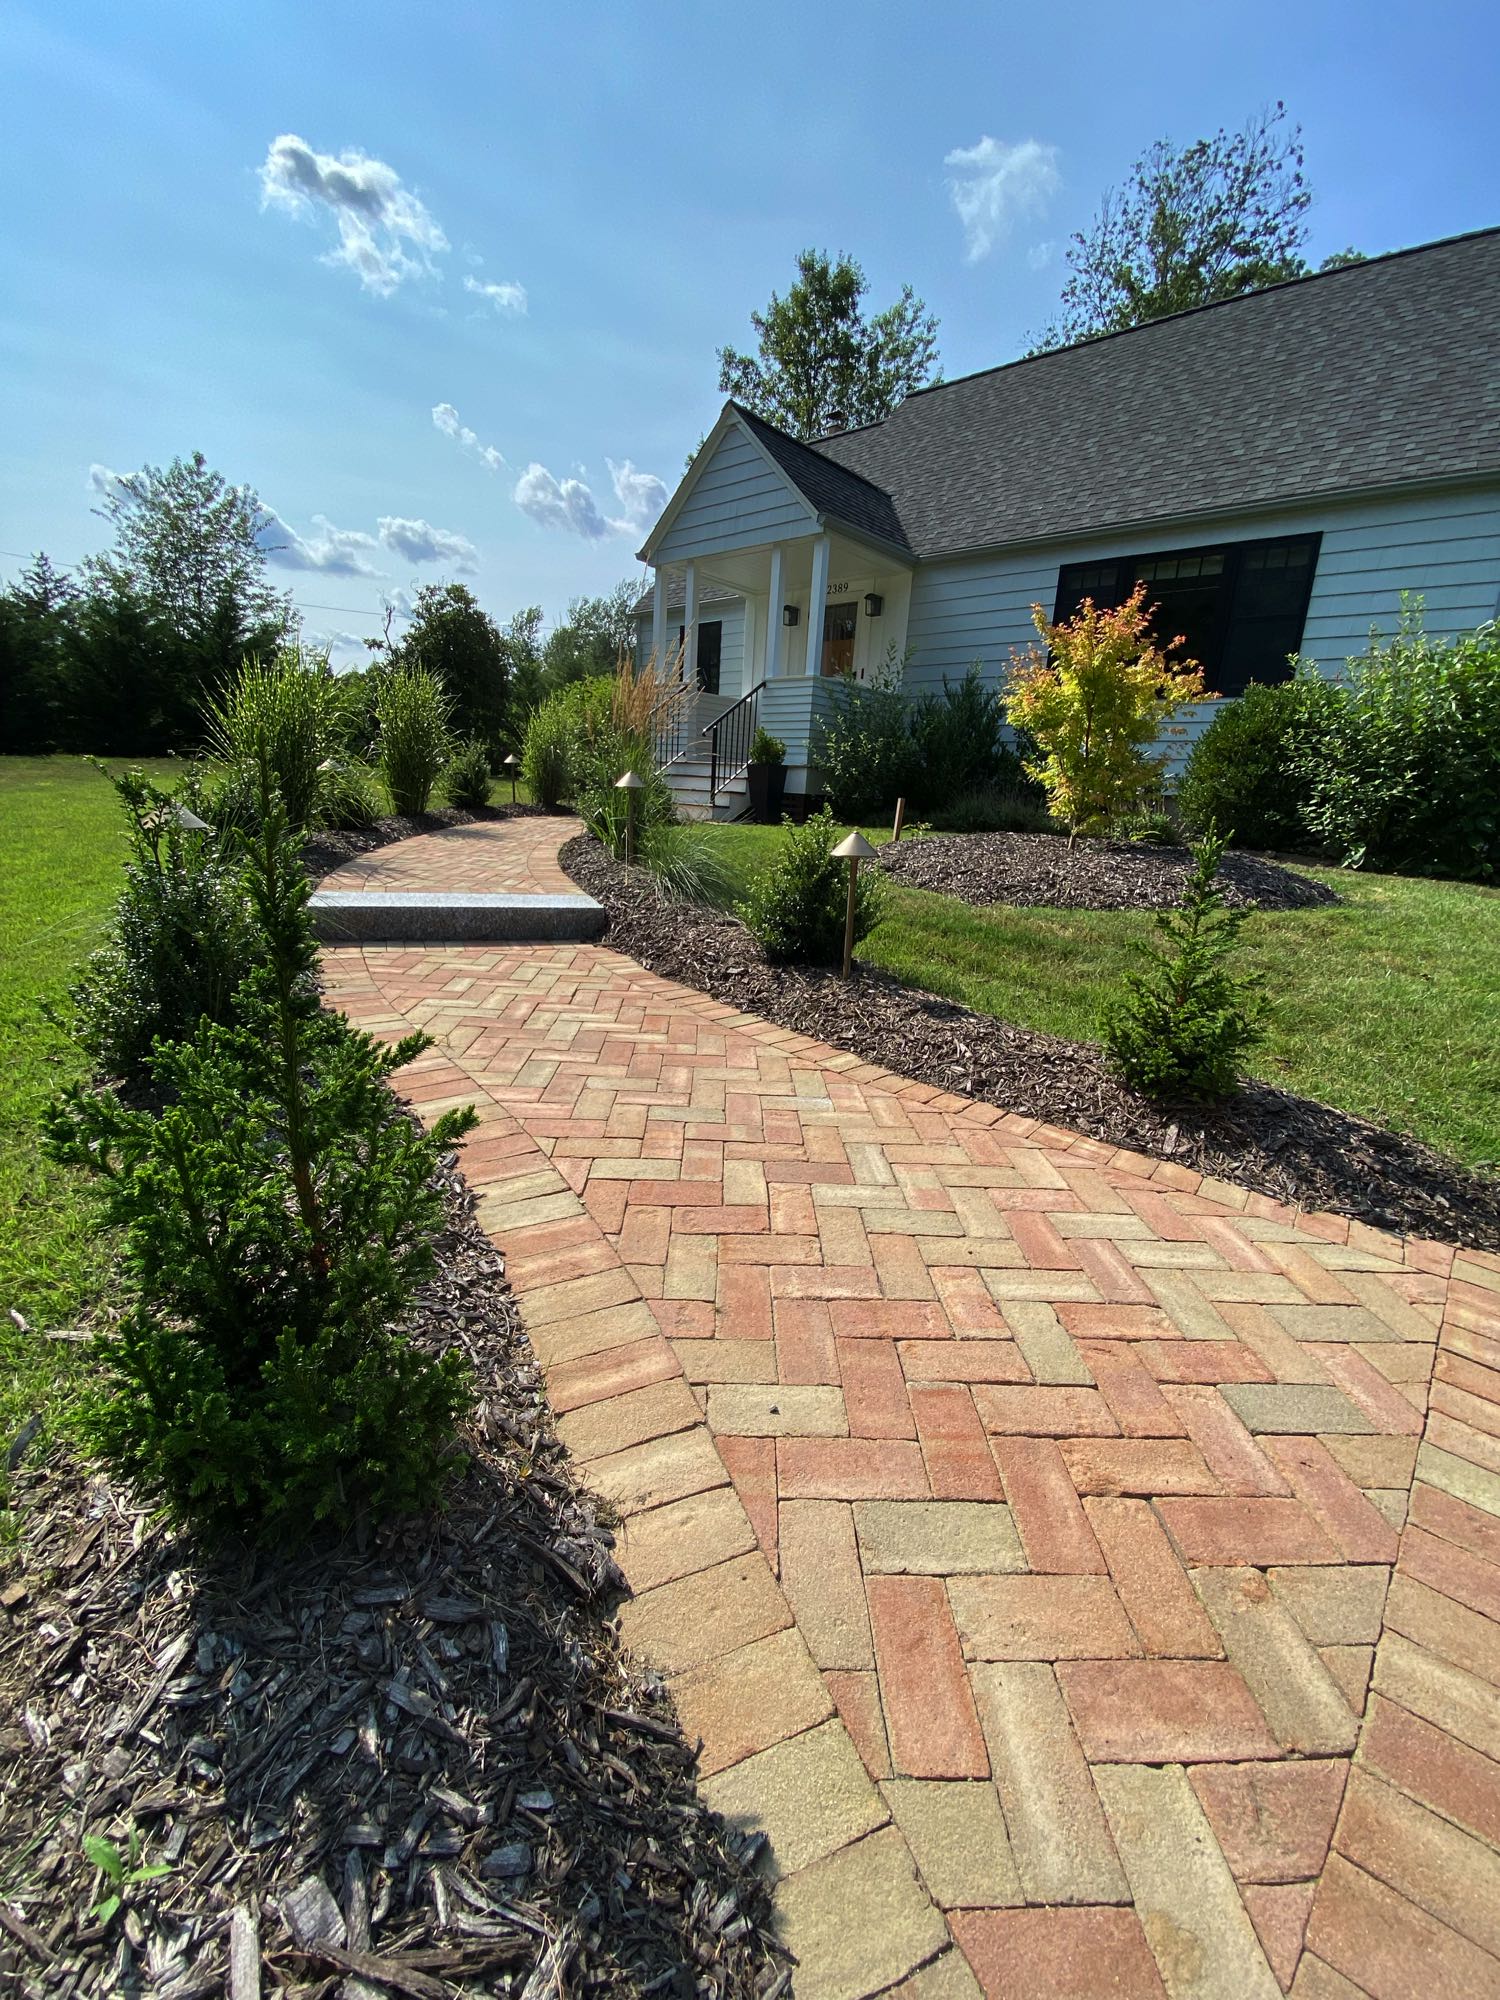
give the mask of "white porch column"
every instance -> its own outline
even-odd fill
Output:
[[[697,676],[697,623],[698,613],[696,563],[690,560],[685,564],[684,635],[684,656],[682,664],[682,677],[687,686],[695,685]]]
[[[742,647],[739,685],[735,691],[739,697],[749,693],[755,684],[755,664],[759,639],[757,629],[760,613],[759,600],[748,592],[744,598]]]
[[[782,673],[783,621],[783,549],[781,544],[774,544],[771,548],[764,677],[771,680]]]
[[[654,572],[652,611],[652,649],[657,673],[662,671],[666,655],[666,622],[667,604],[665,572],[659,565]]]
[[[817,677],[821,675],[824,613],[826,604],[830,561],[830,536],[820,535],[812,543],[812,578],[809,596],[806,666],[806,677]]]

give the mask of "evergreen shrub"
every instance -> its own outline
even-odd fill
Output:
[[[797,962],[821,965],[841,964],[847,911],[848,863],[832,855],[842,829],[827,808],[797,826],[787,821],[783,846],[775,861],[762,873],[744,907],[744,918],[772,963]],[[869,863],[861,866],[856,887],[855,943],[862,941],[878,923],[882,912],[883,883]]]

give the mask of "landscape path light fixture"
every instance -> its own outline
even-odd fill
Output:
[[[503,761],[503,768],[509,773],[512,795],[511,802],[513,806],[517,803],[517,777],[520,766],[520,760],[511,752]]]
[[[856,830],[831,851],[834,858],[848,859],[849,864],[848,889],[842,967],[842,977],[847,980],[851,975],[856,910],[857,872],[860,861],[875,858],[877,850]]]
[[[180,801],[172,803],[145,815],[141,824],[154,831],[164,826],[170,819],[185,831],[213,834],[214,828]]]
[[[635,810],[636,794],[645,789],[644,780],[634,772],[627,770],[615,783],[615,788],[623,790],[626,794],[625,859],[627,864],[633,863],[635,840]]]

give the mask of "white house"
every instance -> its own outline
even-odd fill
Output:
[[[1461,633],[1500,612],[1500,230],[1487,230],[1348,266],[918,391],[880,423],[802,443],[729,402],[640,552],[655,578],[640,615],[640,649],[666,655],[679,641],[704,693],[672,770],[683,802],[734,811],[749,740],[757,722],[788,743],[788,795],[819,792],[811,745],[835,675],[866,677],[889,653],[904,659],[908,687],[934,686],[977,662],[995,680],[1032,636],[1030,606],[1066,616],[1084,596],[1114,603],[1144,578],[1164,633],[1181,633],[1219,696],[1286,676],[1295,651],[1332,670],[1366,646],[1371,627],[1393,630],[1404,591],[1422,595],[1429,632]],[[1174,729],[1179,756],[1213,711],[1205,707]]]

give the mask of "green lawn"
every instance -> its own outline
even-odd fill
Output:
[[[1339,907],[1260,914],[1243,932],[1246,963],[1265,975],[1275,1008],[1271,1038],[1252,1063],[1257,1073],[1307,1095],[1412,1133],[1463,1161],[1500,1170],[1500,892],[1441,882],[1308,869],[1345,899]],[[920,987],[1015,1023],[1074,1039],[1096,1039],[1101,1009],[1133,961],[1133,945],[1150,935],[1150,918],[1138,913],[996,907],[976,910],[948,897],[893,886],[886,918],[861,948],[861,956]],[[778,828],[721,826],[710,830],[740,897],[777,849]],[[873,842],[888,839],[888,829],[866,829]]]
[[[18,1311],[35,1329],[69,1327],[105,1282],[109,1264],[78,1176],[45,1160],[38,1145],[38,1117],[49,1097],[77,1070],[76,1056],[42,1016],[44,1003],[63,1004],[76,969],[98,938],[118,890],[126,844],[121,813],[106,780],[79,758],[0,758],[0,1026],[5,1056],[0,1068],[0,1452],[31,1412],[51,1408],[73,1353],[68,1346],[21,1334],[10,1315]],[[182,767],[147,761],[153,773]]]

